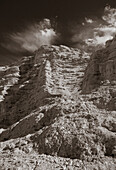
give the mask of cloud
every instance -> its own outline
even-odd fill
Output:
[[[105,7],[104,11],[104,15],[102,17],[103,21],[104,20],[112,26],[116,26],[116,9],[115,8],[111,8],[109,5]]]
[[[38,23],[34,23],[29,25],[25,28],[24,27],[22,31],[9,34],[8,37],[7,42],[3,43],[2,42],[2,46],[8,50],[13,52],[15,53],[27,51],[27,52],[31,52],[31,53],[38,49],[41,45],[49,45],[53,44],[58,37],[58,35],[54,29],[53,27],[52,29],[51,21],[48,19],[44,19]]]
[[[87,45],[94,46],[98,46],[99,45],[104,46],[106,42],[107,41],[113,38],[116,33],[116,28],[112,26],[107,25],[109,26],[107,26],[103,25],[99,27],[93,29],[93,37],[92,38],[88,38],[84,40]]]
[[[90,24],[94,22],[92,19],[85,17],[85,19],[86,23],[90,23]]]
[[[78,30],[78,26],[75,25],[75,30],[74,28],[73,33],[74,33],[71,40],[76,43],[77,41],[77,47],[79,42],[81,42],[83,45],[85,49],[86,45],[90,47],[105,46],[106,41],[112,39],[116,33],[116,9],[114,8],[109,7],[111,6],[106,6],[104,10],[104,12],[101,18],[96,18],[92,19],[85,17],[85,22],[82,22],[82,23],[79,29]],[[77,28],[77,32],[76,30]]]
[[[1,43],[2,47],[4,47],[7,52],[19,55],[20,52],[21,56],[24,53],[32,53],[36,50],[42,45],[61,44],[63,44],[68,45],[73,47],[82,48],[83,50],[87,50],[96,49],[92,47],[104,47],[106,41],[112,39],[116,33],[116,9],[109,6],[106,6],[104,10],[103,14],[100,18],[94,17],[88,17],[87,15],[79,25],[79,21],[73,21],[65,26],[60,23],[58,23],[59,28],[58,29],[59,32],[61,32],[59,36],[59,34],[55,29],[55,28],[49,19],[45,19],[39,22],[37,22],[29,24],[20,31],[18,31],[11,33],[5,38],[6,40],[5,42]]]

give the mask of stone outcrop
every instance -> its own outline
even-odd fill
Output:
[[[24,57],[17,65],[18,75],[17,80],[7,89],[3,99],[0,104],[1,113],[0,114],[0,126],[1,130],[0,139],[1,162],[0,166],[6,168],[10,167],[15,168],[18,166],[23,169],[29,169],[29,167],[43,170],[47,168],[48,170],[55,169],[84,169],[91,170],[95,169],[104,170],[108,169],[111,170],[116,168],[115,164],[116,148],[116,121],[115,93],[116,95],[115,86],[115,77],[112,70],[108,70],[111,64],[108,58],[101,57],[108,53],[107,49],[100,50],[94,55],[92,57],[90,61],[88,54],[80,50],[66,47],[66,46],[61,45],[59,46],[43,46],[37,51],[36,51],[34,56]],[[5,68],[2,68],[0,73],[2,79],[3,75],[6,87],[9,81],[5,81],[6,75]],[[109,43],[107,48],[109,49],[112,42]],[[14,71],[10,79],[12,80],[14,73]],[[2,87],[1,92],[4,90],[4,86]],[[11,69],[15,67],[13,66],[8,68]],[[7,159],[7,155],[9,155],[9,159]],[[89,66],[87,66],[89,61]]]
[[[107,42],[106,43],[106,48],[100,50],[92,54],[91,59],[86,70],[83,82],[83,87],[82,85],[83,91],[84,93],[88,93],[92,91],[94,89],[100,86],[100,83],[103,81],[109,81],[110,84],[116,85],[116,38],[114,38],[114,39]]]
[[[105,108],[109,110],[116,110],[116,70],[116,38],[114,38],[114,39],[107,42],[106,43],[106,48],[100,50],[92,54],[90,61],[86,70],[85,73],[84,79],[82,85],[82,92],[86,94],[92,93],[93,92],[94,94],[93,96],[94,100],[96,97],[97,101],[97,102],[100,107],[101,108]]]
[[[55,97],[58,97],[62,95],[70,95],[70,97],[72,92],[78,93],[77,92],[79,89],[78,81],[81,79],[84,74],[84,69],[86,66],[86,62],[83,63],[84,58],[82,60],[79,55],[80,51],[72,50],[67,47],[67,48],[62,46],[58,47],[54,46],[50,47],[45,46],[40,49],[36,53],[35,57],[25,58],[23,58],[19,67],[20,73],[19,71],[20,77],[20,78],[17,84],[16,84],[8,90],[7,91],[8,94],[5,99],[1,104],[0,126],[2,127],[11,125],[30,113],[35,109],[36,109],[43,105],[51,103],[48,101],[50,100],[54,100]],[[78,64],[78,62],[82,62],[82,65]],[[74,78],[78,76],[78,80]],[[86,59],[86,55],[84,56]]]

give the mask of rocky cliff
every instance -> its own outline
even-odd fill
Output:
[[[53,169],[68,169],[107,170],[112,170],[116,168],[115,164],[116,162],[115,155],[116,157],[116,125],[115,88],[115,40],[107,44],[107,48],[97,52],[90,58],[88,54],[78,49],[69,48],[63,45],[57,46],[43,46],[35,52],[35,56],[25,57],[16,64],[8,67],[1,67],[0,72],[1,81],[0,82],[0,88],[1,92],[0,97],[0,126],[1,130],[0,139],[0,156],[1,160],[0,165],[0,169],[19,169],[38,169],[36,170]]]
[[[106,42],[106,48],[100,50],[92,54],[91,59],[85,72],[82,88],[83,93],[90,93],[94,96],[92,98],[99,108],[104,108],[108,110],[116,110],[116,36],[114,39]]]

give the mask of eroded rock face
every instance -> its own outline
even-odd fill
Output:
[[[116,39],[114,38],[111,42],[111,40],[106,43],[106,48],[98,51],[94,53],[91,57],[91,59],[87,68],[86,71],[83,82],[83,87],[82,85],[83,91],[84,93],[88,93],[92,91],[94,89],[100,86],[101,81],[109,81],[110,84],[116,85]]]
[[[94,97],[90,99],[92,100],[93,98],[94,103],[96,103],[99,108],[106,108],[104,109],[115,111],[116,109],[116,92],[115,94],[116,88],[116,45],[116,38],[114,38],[114,39],[107,42],[106,44],[106,48],[98,51],[94,54],[91,57],[90,61],[86,70],[85,73],[84,79],[82,85],[82,92],[87,94],[91,93]]]
[[[75,93],[77,93],[79,89],[79,85],[78,83],[82,78],[84,74],[84,70],[86,66],[86,59],[84,59],[88,56],[85,54],[81,58],[81,53],[78,49],[77,51],[72,49],[72,50],[67,47],[61,46],[60,47],[54,46],[50,47],[46,46],[42,46],[36,53],[35,57],[33,57],[23,58],[19,67],[20,71],[20,78],[17,84],[8,90],[8,94],[5,99],[1,104],[0,126],[3,127],[11,125],[30,113],[35,109],[36,109],[43,105],[51,103],[47,100],[54,100],[55,97],[58,97],[66,94],[67,95],[71,96],[71,93],[75,91]],[[78,81],[76,78],[74,77],[78,77]],[[78,63],[81,62],[80,64]]]
[[[23,169],[28,169],[29,167],[37,169],[49,169],[47,170],[56,169],[83,169],[92,170],[96,168],[100,170],[115,169],[116,143],[116,118],[115,95],[116,91],[115,88],[115,78],[113,78],[113,71],[109,69],[111,63],[108,65],[108,59],[103,62],[104,58],[100,58],[101,51],[97,52],[94,59],[93,57],[91,60],[88,67],[87,66],[89,59],[88,54],[76,49],[70,48],[62,45],[60,46],[43,46],[37,51],[36,51],[34,56],[24,57],[17,65],[19,75],[17,80],[7,91],[8,94],[5,94],[3,99],[0,104],[1,108],[0,121],[1,132],[0,137],[1,165],[7,169],[9,166],[14,168],[18,166]],[[9,164],[6,155],[13,155],[8,159],[12,162]],[[4,70],[2,67],[1,78],[4,74]],[[36,162],[30,162],[29,160],[34,159]],[[19,164],[17,163],[16,159],[19,159]],[[103,73],[105,69],[107,73]],[[105,77],[107,77],[107,82],[105,78]],[[90,94],[84,94],[86,92]],[[13,75],[11,77],[12,80]]]

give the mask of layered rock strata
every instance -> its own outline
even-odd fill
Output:
[[[46,169],[45,163],[48,169],[85,169],[89,170],[98,169],[103,170],[107,169],[112,170],[116,168],[115,164],[116,148],[116,109],[111,101],[115,93],[115,84],[109,85],[103,76],[103,74],[108,76],[111,72],[101,74],[105,70],[100,67],[103,60],[98,57],[96,61],[92,59],[89,61],[89,55],[77,49],[69,48],[62,45],[60,46],[43,46],[37,51],[36,51],[34,56],[23,58],[17,65],[18,74],[19,73],[17,81],[9,88],[0,104],[1,111],[0,116],[0,121],[1,133],[0,137],[1,163],[1,167],[7,168],[10,167],[16,168],[16,165],[23,169],[29,169],[29,167],[37,169]],[[111,81],[114,81],[113,74],[111,74]],[[97,85],[91,83],[92,79]],[[36,160],[33,163],[28,160]],[[87,68],[88,60],[90,65]],[[18,158],[19,164],[16,162]],[[102,79],[103,84],[100,84]],[[98,56],[98,53],[94,56]],[[105,98],[103,95],[104,92]]]

